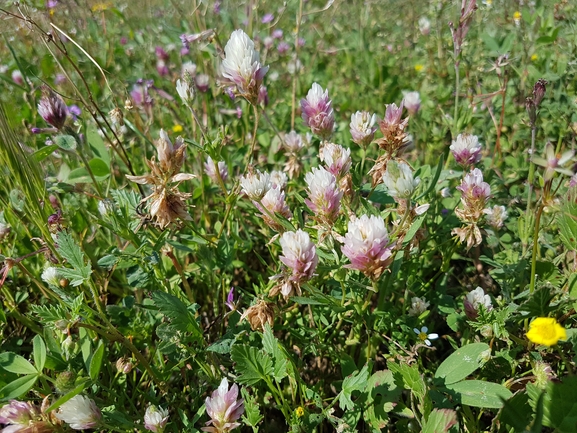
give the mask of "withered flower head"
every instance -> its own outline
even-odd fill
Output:
[[[273,303],[267,302],[263,300],[259,300],[256,304],[248,308],[241,316],[240,321],[247,319],[250,325],[252,330],[263,330],[266,323],[267,323],[272,327],[274,323],[275,313],[275,307]]]
[[[160,139],[156,142],[158,161],[154,158],[146,162],[152,172],[146,175],[136,176],[126,175],[128,179],[136,183],[152,185],[153,193],[144,198],[141,203],[151,200],[149,212],[160,228],[164,228],[178,219],[184,220],[192,220],[186,209],[184,201],[192,195],[188,193],[183,193],[178,190],[178,184],[183,181],[189,180],[195,177],[192,173],[180,173],[185,157],[185,144],[182,137],[178,137],[173,145],[165,130],[160,130]]]
[[[536,107],[540,107],[539,106],[543,99],[546,91],[546,85],[549,83],[544,79],[539,79],[535,84],[533,90],[533,99],[535,106]]]

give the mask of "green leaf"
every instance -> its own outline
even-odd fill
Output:
[[[255,397],[250,395],[246,387],[242,387],[241,392],[244,402],[245,411],[242,418],[245,423],[249,426],[253,427],[257,427],[260,422],[265,418],[261,415],[259,406]]]
[[[12,352],[7,352],[0,354],[0,367],[9,372],[20,374],[38,374],[37,369],[28,361],[23,357]]]
[[[273,373],[273,365],[272,360],[269,355],[260,351],[254,347],[235,345],[231,351],[231,358],[236,364],[235,369],[239,375],[238,382],[245,385],[253,385],[259,382],[259,381],[268,379]]]
[[[87,382],[82,382],[73,389],[55,401],[46,409],[45,413],[50,413],[51,411],[56,409],[69,400],[75,396],[79,394],[85,389]]]
[[[264,351],[274,358],[274,368],[273,377],[279,383],[283,378],[287,376],[287,368],[288,360],[285,354],[279,346],[280,344],[274,335],[269,324],[265,324],[262,340]]]
[[[462,347],[445,359],[438,368],[434,377],[440,379],[444,379],[444,384],[447,385],[460,381],[468,376],[476,370],[486,361],[487,353],[490,355],[490,349],[488,345],[484,343],[474,343]]]
[[[547,386],[544,402],[544,417],[543,424],[556,429],[556,432],[565,433],[574,433],[577,425],[577,376],[568,376],[563,379],[563,382],[559,383],[549,382]]]
[[[88,164],[96,180],[99,181],[105,180],[110,174],[110,170],[108,165],[102,159],[98,158],[92,158]],[[73,183],[88,183],[92,182],[92,178],[88,171],[85,167],[81,167],[71,171],[68,177],[68,182]]]
[[[59,148],[59,146],[55,144],[52,145],[46,146],[45,146],[36,151],[32,154],[33,158],[34,158],[39,162],[43,160],[52,154],[55,150]]]
[[[59,275],[69,280],[72,286],[77,286],[81,284],[89,278],[92,272],[90,262],[85,265],[84,258],[84,254],[79,246],[75,242],[71,235],[65,231],[59,232],[57,243],[57,250],[67,261],[74,269],[64,268],[58,268]]]
[[[422,433],[437,433],[458,432],[458,424],[457,415],[455,411],[450,409],[433,409],[426,423],[423,427]]]
[[[18,398],[25,394],[33,387],[37,380],[39,376],[36,374],[30,374],[19,378],[9,383],[0,390],[0,400],[5,401]]]
[[[518,392],[505,402],[502,410],[499,416],[500,421],[512,427],[516,431],[526,431],[526,427],[531,423],[532,417],[532,410],[528,402],[529,398],[526,392]]]
[[[46,360],[47,351],[44,341],[40,335],[36,335],[33,340],[33,356],[36,369],[38,373],[42,373]]]
[[[421,399],[425,396],[425,392],[426,388],[425,384],[419,372],[417,365],[410,366],[406,364],[402,364],[400,365],[390,361],[387,365],[392,372],[397,375],[400,375],[404,384],[406,388],[411,390]]]
[[[355,406],[351,398],[353,391],[364,391],[369,377],[369,367],[366,363],[365,366],[359,371],[354,374],[348,376],[343,380],[342,389],[339,395],[339,405],[344,410],[352,410]]]
[[[415,199],[417,201],[422,198],[424,197],[433,191],[438,181],[443,170],[444,159],[444,155],[442,154],[441,154],[437,167],[435,174],[428,187],[426,191],[425,191]]]
[[[94,353],[91,358],[90,362],[89,373],[92,380],[96,382],[101,368],[104,355],[104,345],[101,340],[100,340],[96,349]]]
[[[69,135],[60,135],[53,137],[53,142],[59,147],[64,150],[68,151],[72,151],[76,149],[77,145],[76,139],[73,136]]]
[[[161,313],[170,319],[172,327],[181,332],[191,334],[196,340],[202,340],[203,334],[195,318],[192,313],[182,301],[174,296],[164,292],[156,291],[152,293],[152,300]]]
[[[577,243],[577,203],[572,202],[571,200],[566,200],[561,207],[561,212],[558,213],[557,220],[559,227],[559,232],[561,240],[569,250],[575,250]]]
[[[467,380],[445,386],[450,390],[457,394],[456,399],[462,404],[475,407],[488,408],[494,408],[498,409],[503,406],[503,402],[511,397],[512,393],[507,388],[502,385],[494,383],[478,380]]]

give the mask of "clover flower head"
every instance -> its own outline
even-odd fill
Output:
[[[403,161],[398,162],[394,160],[388,162],[386,170],[382,177],[382,180],[388,191],[389,195],[396,198],[403,199],[409,199],[413,194],[420,182],[420,178],[414,178],[412,169],[408,164]]]
[[[214,183],[219,184],[218,175],[220,178],[224,183],[228,178],[228,169],[224,161],[220,161],[219,160],[217,164],[209,155],[204,165],[205,172]],[[216,173],[218,169],[218,174]]]
[[[413,330],[417,336],[420,341],[424,343],[428,346],[431,346],[431,340],[438,339],[439,335],[435,333],[428,333],[428,329],[425,325],[419,330],[418,328],[414,328]]]
[[[409,113],[409,114],[414,115],[419,111],[421,104],[420,93],[416,91],[404,92],[403,104]]]
[[[530,328],[526,335],[529,340],[535,344],[547,346],[553,346],[560,340],[567,340],[567,334],[565,328],[559,324],[555,318],[539,317],[530,322]]]
[[[413,297],[411,300],[411,306],[408,311],[409,316],[420,316],[423,312],[427,311],[427,310],[430,305],[430,303],[426,301],[419,297]]]
[[[50,125],[59,130],[65,125],[68,114],[68,108],[60,96],[55,93],[48,86],[42,85],[42,91],[43,95],[38,104],[38,114]]]
[[[314,168],[310,172],[305,175],[305,181],[308,186],[309,198],[304,200],[306,205],[314,212],[316,217],[322,222],[330,224],[337,218],[340,208],[340,202],[344,193],[339,190],[336,177],[331,173],[322,167]]]
[[[312,241],[307,233],[299,229],[300,230],[284,232],[279,241],[282,248],[282,254],[279,258],[282,263],[290,269],[291,274],[289,280],[297,284],[307,281],[312,277],[318,263],[318,258],[315,245]],[[289,294],[282,293],[287,297]]]
[[[287,205],[285,201],[285,192],[279,187],[274,187],[269,189],[260,202],[253,202],[257,208],[262,212],[261,216],[268,226],[277,231],[282,231],[282,226],[272,216],[278,214],[287,219],[292,218],[292,213]]]
[[[69,425],[73,430],[83,430],[95,428],[99,423],[102,417],[103,416],[93,400],[83,395],[77,395],[61,405],[55,416]]]
[[[493,308],[491,299],[489,295],[485,294],[484,290],[480,287],[479,287],[469,292],[466,296],[464,300],[465,313],[469,319],[473,320],[477,318],[480,306],[482,306],[486,311],[490,311]]]
[[[429,19],[428,18],[423,16],[418,20],[418,24],[419,30],[424,36],[426,36],[430,34],[431,24]]]
[[[463,179],[461,183],[457,188],[462,194],[461,201],[465,207],[484,207],[485,202],[491,196],[491,189],[489,184],[483,181],[483,173],[477,168],[470,171]]]
[[[340,179],[348,173],[352,163],[350,155],[350,149],[344,148],[343,146],[329,142],[325,142],[321,148],[319,158],[325,163],[327,170],[331,173],[338,179]]]
[[[353,141],[360,146],[364,147],[373,141],[377,126],[375,126],[376,120],[376,114],[371,114],[366,111],[358,111],[351,115],[350,127],[350,131]]]
[[[169,416],[168,410],[154,405],[149,405],[146,410],[144,417],[144,426],[146,429],[156,433],[161,433],[168,422]]]
[[[457,163],[465,168],[466,168],[477,163],[481,160],[481,145],[478,141],[478,137],[474,135],[464,133],[458,135],[456,139],[451,143],[450,149]]]
[[[205,427],[201,429],[206,432],[217,433],[222,433],[229,432],[241,425],[237,421],[244,412],[244,403],[243,399],[237,399],[239,391],[238,385],[234,384],[229,388],[227,379],[223,378],[218,388],[212,392],[211,396],[206,398],[205,403],[206,411],[210,418]]]
[[[335,122],[331,99],[329,98],[328,89],[324,90],[319,84],[315,82],[307,94],[306,98],[301,100],[302,118],[306,125],[310,127],[312,132],[324,139],[328,139],[333,133]]]
[[[374,279],[378,278],[390,263],[393,257],[392,250],[392,246],[389,242],[388,232],[385,226],[385,221],[381,217],[364,215],[348,222],[348,230],[344,238],[344,244],[342,248],[343,254],[352,262],[344,267],[361,271],[368,277]]]
[[[176,83],[176,88],[177,92],[182,100],[186,105],[190,104],[193,100],[195,95],[194,88],[191,84],[189,77],[182,79],[178,79]]]
[[[257,202],[261,200],[272,186],[272,183],[270,178],[270,174],[266,172],[261,172],[257,169],[256,173],[249,173],[245,176],[241,176],[240,181],[242,188],[242,192],[248,196],[252,200]]]
[[[224,49],[225,54],[225,58],[222,62],[222,74],[225,80],[235,84],[240,94],[253,104],[256,103],[262,83],[263,79],[269,68],[261,65],[259,54],[255,49],[254,43],[243,30],[239,29],[233,32]]]
[[[15,400],[11,400],[8,404],[0,408],[0,424],[10,424],[10,427],[6,427],[1,431],[12,432],[16,432],[24,429],[29,426],[30,423],[37,419],[39,414],[36,407],[28,402],[23,402]]]
[[[273,188],[283,189],[285,188],[288,181],[288,178],[285,172],[274,170],[270,173],[270,177],[271,183]]]
[[[493,228],[497,230],[503,227],[504,222],[507,218],[508,214],[507,214],[505,206],[500,205],[496,205],[492,208],[488,208],[483,211],[487,216],[487,221]]]
[[[292,129],[290,132],[284,135],[283,145],[285,149],[289,152],[294,153],[298,153],[303,149],[305,144],[303,140],[301,135],[297,133]]]

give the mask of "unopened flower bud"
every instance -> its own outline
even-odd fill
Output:
[[[57,129],[61,129],[65,124],[68,113],[68,108],[62,99],[47,86],[42,86],[42,90],[43,96],[38,104],[38,114],[49,124]]]
[[[176,88],[177,92],[184,103],[188,106],[194,99],[194,88],[191,84],[191,80],[189,76],[187,76],[182,80],[178,79],[176,84]]]
[[[125,358],[127,357],[121,357],[123,358],[119,358],[116,362],[116,367],[118,371],[123,373],[125,374],[129,374],[132,370],[134,366],[130,359]]]
[[[539,79],[535,84],[533,90],[533,99],[535,107],[538,108],[540,105],[544,97],[546,90],[546,85],[549,83],[544,79]]]
[[[73,371],[65,371],[58,374],[55,381],[54,385],[56,389],[59,393],[64,394],[70,391],[75,388],[75,382],[78,375]]]

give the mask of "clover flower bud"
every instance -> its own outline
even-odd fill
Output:
[[[68,370],[62,372],[58,374],[54,383],[56,390],[60,393],[64,394],[68,392],[73,390],[77,385],[76,383],[77,375],[74,371]]]
[[[120,357],[116,362],[116,367],[118,371],[125,374],[129,374],[133,369],[134,365],[131,360],[125,357]]]
[[[254,43],[243,30],[238,29],[233,32],[224,49],[225,54],[225,58],[222,62],[222,74],[225,80],[235,84],[240,94],[247,99],[250,103],[255,104],[257,100],[263,79],[269,68],[260,64],[259,58],[259,54],[255,49]]]
[[[65,125],[68,114],[68,108],[62,99],[47,86],[43,85],[42,90],[43,96],[38,104],[38,114],[49,124],[59,130]]]
[[[421,105],[421,101],[420,97],[419,92],[415,91],[405,92],[403,100],[403,104],[408,111],[410,115],[415,115],[419,110]]]
[[[349,171],[352,163],[350,155],[350,149],[347,149],[338,144],[327,142],[321,148],[319,158],[325,163],[327,170],[331,173],[338,179],[340,179],[346,175]]]
[[[348,231],[344,238],[344,244],[342,248],[343,254],[349,259],[351,263],[344,266],[351,269],[359,270],[371,279],[375,279],[379,277],[393,259],[392,247],[389,243],[389,236],[383,219],[376,216],[371,216],[363,215],[359,218],[349,221],[348,226]]]
[[[477,288],[469,292],[466,296],[464,300],[465,313],[469,319],[474,320],[478,317],[479,309],[481,305],[486,311],[492,310],[492,302],[490,296],[486,294],[481,287],[477,287]]]
[[[176,83],[176,88],[177,92],[185,105],[189,105],[194,99],[194,87],[191,85],[189,76],[182,80],[178,79]]]
[[[409,199],[413,194],[420,182],[420,178],[413,178],[413,174],[412,170],[408,164],[402,161],[398,162],[392,160],[388,162],[386,170],[382,177],[382,180],[388,191],[389,195],[396,198],[403,199]]]
[[[11,76],[13,82],[21,86],[24,84],[24,79],[23,75],[20,70],[16,69],[12,71]]]
[[[546,85],[549,84],[545,79],[539,79],[535,84],[533,90],[533,101],[536,108],[538,108],[540,105],[545,95],[546,89]]]
[[[418,24],[419,30],[422,35],[427,36],[430,34],[431,25],[430,20],[423,16],[418,20]]]
[[[73,430],[83,430],[95,428],[99,423],[102,417],[100,410],[92,399],[81,395],[77,395],[61,405],[55,416],[69,425]]]
[[[550,365],[542,361],[536,361],[532,369],[533,373],[535,377],[535,385],[541,389],[544,389],[549,382],[557,377]]]
[[[411,298],[411,306],[408,311],[409,316],[419,316],[426,311],[430,305],[430,303],[424,300],[419,297],[415,297]]]
[[[332,102],[329,97],[328,90],[323,91],[323,89],[319,84],[314,82],[305,99],[301,99],[302,118],[307,126],[310,127],[312,132],[323,139],[327,139],[332,135],[334,128],[335,120],[332,106]]]
[[[312,168],[312,171],[306,174],[305,181],[308,186],[309,198],[304,200],[306,205],[314,212],[316,217],[323,223],[332,224],[337,217],[340,209],[340,202],[344,193],[339,190],[336,177],[331,173],[322,167],[317,168]]]
[[[206,93],[209,89],[210,78],[209,75],[205,74],[200,74],[195,77],[195,84],[197,89],[202,93]]]
[[[169,416],[168,410],[158,407],[154,405],[149,405],[146,410],[144,417],[144,427],[148,430],[157,433],[161,433],[168,422]]]
[[[265,324],[267,324],[272,327],[274,323],[275,313],[275,304],[261,300],[259,300],[256,304],[248,308],[242,315],[239,321],[239,323],[246,319],[249,323],[253,331],[259,330],[263,332]]]
[[[371,114],[366,111],[358,111],[351,115],[350,127],[350,131],[353,141],[360,146],[364,147],[373,141],[377,126],[375,126],[376,120],[376,114]]]
[[[504,222],[507,218],[508,214],[507,214],[505,206],[500,205],[496,205],[492,208],[484,209],[483,211],[487,216],[487,222],[496,230],[497,230],[503,227]]]
[[[209,155],[204,165],[205,172],[214,183],[219,184],[218,176],[219,175],[223,183],[228,179],[228,169],[224,161],[219,161],[216,164],[213,159]],[[217,174],[217,168],[218,170],[218,175]]]
[[[205,424],[209,427],[204,427],[200,430],[213,433],[222,433],[229,432],[241,425],[237,421],[244,412],[244,403],[243,399],[237,399],[239,391],[238,387],[235,383],[229,388],[227,379],[223,378],[217,390],[213,391],[210,397],[207,397],[205,401],[206,413],[212,418]]]
[[[248,198],[254,201],[260,201],[272,186],[272,183],[270,179],[270,174],[266,172],[261,173],[258,169],[256,173],[249,173],[245,176],[241,176],[240,181],[242,188],[242,192],[248,196]]]
[[[464,133],[457,136],[456,140],[452,141],[450,149],[457,163],[465,168],[466,168],[477,163],[481,160],[481,149],[482,149],[477,136]]]

